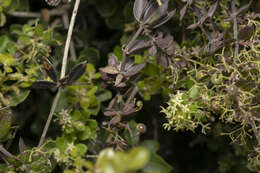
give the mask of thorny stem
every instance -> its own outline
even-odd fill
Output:
[[[120,71],[124,71],[126,62],[126,52],[130,46],[131,47],[132,47],[134,42],[143,30],[143,28],[141,25],[130,41],[126,47],[123,51],[122,64],[120,70]]]
[[[73,11],[70,23],[69,29],[67,34],[67,38],[65,46],[63,59],[61,73],[60,78],[63,78],[65,75],[67,63],[68,54],[70,43],[71,38],[73,29],[74,26],[77,13],[80,2],[80,0],[76,0]],[[38,145],[38,147],[40,147],[44,141],[50,124],[54,113],[60,96],[62,88],[60,86],[52,104],[51,110],[49,114],[48,119],[45,125],[40,141]]]
[[[234,32],[235,45],[234,58],[237,58],[239,50],[238,37],[238,32],[237,21],[237,17],[235,16],[233,20],[233,34]],[[236,12],[235,0],[232,0],[231,9],[232,7],[232,14],[235,14]],[[234,62],[236,62],[235,60]]]

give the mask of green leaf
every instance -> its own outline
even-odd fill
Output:
[[[143,173],[168,173],[172,171],[173,169],[174,168],[170,165],[163,159],[158,155],[154,153],[152,153],[150,157],[150,159],[148,163],[146,165],[142,170],[143,170]]]
[[[149,154],[150,154],[148,150],[144,148],[140,147],[136,148],[135,148],[131,150],[128,157],[129,161],[127,165],[127,166],[129,170],[137,170],[141,168],[148,162],[149,158]]]
[[[10,39],[5,35],[4,35],[0,37],[0,53],[6,52],[6,48],[8,43],[10,42]]]
[[[17,96],[17,93],[13,92],[10,97],[10,102],[9,106],[16,106],[22,102],[27,98],[30,93],[30,90],[25,89],[21,89],[20,91],[19,89],[19,93]]]
[[[200,90],[199,86],[195,85],[193,85],[193,87],[189,90],[188,95],[189,93],[189,98],[195,99],[196,98],[200,95]]]
[[[11,125],[12,117],[12,113],[10,109],[8,108],[0,110],[0,142],[7,140],[8,139],[6,139],[10,129]]]
[[[15,62],[15,61],[12,55],[8,54],[0,54],[0,61],[3,65],[8,66],[10,66],[14,64]]]
[[[97,9],[97,10],[101,16],[105,17],[109,17],[113,15],[116,11],[117,10],[117,6],[118,2],[115,0],[101,0],[101,3],[99,0],[97,7],[96,5]]]
[[[154,140],[147,140],[143,142],[142,142],[141,146],[142,146],[148,149],[153,153],[155,153],[159,150],[160,146],[159,142]]]
[[[112,98],[112,94],[111,91],[107,90],[102,90],[104,91],[99,93],[98,92],[97,97],[100,102],[103,102],[108,100]]]
[[[85,140],[89,138],[91,134],[91,131],[89,127],[87,126],[85,126],[84,131],[81,132],[79,136],[80,141],[81,140]]]
[[[86,48],[80,52],[80,57],[79,61],[81,62],[86,60],[87,62],[96,66],[97,66],[100,60],[100,54],[98,49],[90,47]]]

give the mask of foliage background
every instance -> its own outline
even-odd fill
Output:
[[[116,157],[130,164],[132,160],[137,160],[130,169],[135,170],[141,168],[140,172],[174,172],[178,173],[203,172],[260,172],[259,149],[257,145],[259,116],[259,19],[260,1],[253,0],[249,8],[243,11],[236,16],[240,33],[239,56],[234,58],[234,49],[235,45],[232,19],[225,22],[231,15],[231,0],[219,0],[218,8],[213,16],[191,29],[186,28],[199,20],[196,16],[198,12],[191,5],[187,5],[187,10],[184,18],[180,20],[180,13],[187,2],[179,0],[169,0],[169,10],[176,9],[176,13],[172,19],[158,29],[164,33],[170,33],[175,40],[172,44],[175,48],[174,54],[170,56],[167,67],[163,64],[157,64],[156,59],[149,56],[147,50],[133,56],[136,63],[147,62],[146,66],[142,71],[143,77],[135,84],[141,89],[135,99],[144,101],[141,110],[124,118],[124,122],[128,123],[136,137],[129,137],[129,131],[116,126],[113,130],[119,131],[120,135],[126,140],[128,145],[124,148],[122,143],[114,141],[108,137],[111,132],[104,127],[110,118],[103,115],[111,99],[116,95],[117,91],[112,85],[104,89],[99,68],[106,66],[109,54],[114,53],[119,59],[122,55],[121,46],[127,43],[138,27],[132,12],[134,1],[130,0],[82,0],[79,9],[73,34],[73,41],[74,53],[70,51],[68,69],[86,59],[88,63],[86,73],[78,81],[91,83],[87,86],[70,86],[66,88],[61,97],[56,112],[54,120],[48,132],[48,137],[52,140],[43,147],[41,152],[34,148],[38,144],[56,89],[42,90],[28,89],[35,80],[48,78],[41,68],[43,55],[50,58],[58,72],[60,70],[67,29],[66,22],[70,16],[74,2],[68,3],[62,3],[57,7],[49,7],[44,0],[5,0],[0,2],[0,84],[0,107],[11,106],[12,114],[12,127],[4,116],[7,112],[1,112],[0,143],[13,154],[21,157],[22,163],[11,159],[12,166],[8,166],[1,161],[0,170],[21,171],[15,168],[25,164],[35,172],[59,172],[64,171],[81,172],[88,171],[98,172],[98,168],[106,169],[107,165],[114,165],[115,172],[125,172],[120,166],[123,162],[109,159],[99,154],[104,149],[109,147],[120,148],[124,151],[142,145],[149,149],[150,155],[145,149],[137,148],[128,154],[117,153]],[[199,1],[193,3],[203,15],[216,1]],[[176,106],[177,94],[182,94],[181,105],[189,106],[189,111],[185,112],[183,108]],[[146,125],[147,131],[142,134],[136,130],[136,123],[142,123]],[[236,0],[236,5],[238,9],[248,4],[248,0]],[[36,17],[19,16],[17,12],[32,12]],[[21,141],[21,137],[27,148],[26,152],[21,152]],[[241,30],[246,26],[254,26],[253,32],[248,31]],[[143,152],[140,162],[136,159],[138,154]],[[72,150],[68,149],[69,144],[73,144]],[[225,32],[223,38],[219,35]],[[175,105],[176,113],[172,110]],[[136,162],[143,163],[136,166]],[[149,166],[144,167],[147,161]]]

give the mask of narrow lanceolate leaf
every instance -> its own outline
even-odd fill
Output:
[[[114,111],[105,111],[104,114],[106,116],[112,116],[116,115],[116,112]]]
[[[145,67],[145,63],[143,63],[141,64],[135,65],[129,68],[124,74],[124,76],[129,77],[127,76],[132,76],[137,74]]]
[[[147,7],[144,11],[144,15],[142,17],[141,22],[146,23],[147,23],[151,20],[153,20],[153,18],[158,18],[159,16],[155,14],[156,15],[152,15],[155,13],[159,6],[157,2],[153,1],[149,1]]]
[[[110,120],[110,124],[114,125],[120,122],[121,120],[121,119],[120,115],[117,115]]]
[[[23,139],[20,137],[19,142],[19,149],[21,155],[25,150],[26,148],[26,146]]]
[[[185,6],[181,9],[180,14],[180,20],[182,20],[187,10],[188,6],[192,4],[194,0],[188,0],[188,1]]]
[[[252,4],[253,0],[249,0],[251,1],[246,5],[243,6],[236,11],[236,13],[231,15],[232,16],[225,20],[225,22],[227,22],[233,20],[234,18],[242,12],[247,10],[250,6]]]
[[[152,46],[152,43],[148,41],[139,40],[135,40],[133,44],[132,45],[134,46],[129,47],[127,51],[127,54],[135,54],[139,52],[140,51],[142,51]]]
[[[119,70],[115,67],[109,66],[105,66],[107,67],[100,68],[100,71],[108,74],[118,74],[119,72]]]
[[[210,8],[207,14],[209,16],[207,17],[212,17],[214,14],[217,8],[219,0],[217,0]]]
[[[167,0],[160,6],[159,7],[158,3],[154,3],[153,1],[153,4],[150,9],[151,9],[150,12],[151,11],[149,15],[147,19],[144,19],[145,23],[149,25],[153,24],[155,22],[164,16],[167,15],[168,1],[169,0]],[[149,11],[147,12],[149,13]]]
[[[108,62],[109,66],[116,67],[117,67],[118,63],[118,61],[117,57],[113,54],[109,56]]]
[[[35,81],[32,85],[31,87],[35,89],[46,89],[56,87],[56,83],[48,81],[42,80],[38,80],[40,81]]]
[[[82,62],[75,66],[68,75],[68,79],[67,84],[71,84],[76,81],[85,73],[86,69],[86,61],[85,61],[83,62]]]
[[[162,25],[168,21],[172,18],[176,11],[177,10],[174,10],[169,13],[163,16],[160,16],[162,17],[150,25],[152,28],[156,28]]]
[[[43,59],[43,66],[46,72],[51,79],[55,82],[57,82],[57,77],[56,72],[51,62],[45,57]]]
[[[128,115],[133,113],[136,112],[135,105],[135,104],[133,101],[132,103],[126,104],[123,109],[122,112],[124,115]]]
[[[145,9],[147,8],[148,2],[147,0],[135,0],[134,7],[133,9],[134,15],[136,19],[136,20],[140,22],[140,21],[143,16]]]

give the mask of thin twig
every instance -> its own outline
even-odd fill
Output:
[[[61,92],[62,88],[60,87],[58,90],[58,91],[53,101],[50,112],[48,116],[47,122],[46,123],[41,137],[39,142],[38,147],[40,147],[43,143],[45,139],[48,129],[52,119],[54,113],[59,99]]]
[[[126,105],[130,103],[134,98],[136,94],[137,94],[139,90],[138,86],[135,86],[130,94],[130,95],[127,100],[126,103]]]
[[[233,32],[235,43],[235,44],[234,58],[237,58],[239,50],[238,37],[238,32],[237,21],[237,17],[234,17],[233,20]],[[232,7],[232,14],[235,14],[236,12],[235,0],[232,0],[231,9]]]
[[[70,24],[67,35],[67,38],[65,46],[63,60],[62,65],[60,78],[63,78],[65,75],[67,63],[68,54],[70,42],[72,34],[73,28],[74,26],[77,13],[80,2],[80,0],[76,0],[73,11],[71,19]],[[59,88],[54,100],[52,104],[51,110],[49,114],[48,119],[45,125],[40,141],[38,145],[38,147],[40,147],[44,141],[50,124],[54,113],[60,96],[62,88]]]
[[[1,145],[0,146],[0,151],[3,155],[7,157],[15,158],[17,157],[13,155],[9,152]]]
[[[68,54],[70,43],[72,33],[75,22],[76,16],[80,2],[80,0],[76,0],[72,15],[69,28],[67,36],[67,40],[66,41],[64,53],[62,65],[61,74],[60,78],[63,78],[65,75],[67,63],[67,60]]]
[[[73,61],[76,61],[77,56],[76,53],[73,40],[72,39],[70,45],[70,49],[69,53],[70,51],[70,56]],[[62,17],[63,22],[66,29],[70,28],[69,27],[69,16],[67,12],[66,11]]]
[[[0,155],[3,160],[9,164],[8,161],[8,159],[9,157],[14,159],[22,163],[23,163],[21,160],[14,155],[12,154],[8,151],[1,145],[0,146]],[[22,164],[19,168],[22,170],[26,170],[26,172],[31,173],[33,172],[24,164]]]
[[[42,16],[42,13],[34,12],[28,12],[18,11],[14,11],[9,13],[8,14],[14,17],[30,18],[38,18]],[[60,16],[64,14],[64,12],[65,12],[69,9],[70,5],[66,4],[68,5],[61,6],[60,8],[56,8],[49,11],[50,16]]]

